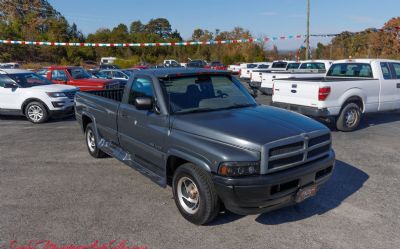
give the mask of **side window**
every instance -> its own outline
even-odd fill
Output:
[[[392,79],[392,77],[389,67],[387,63],[380,63],[382,72],[383,73],[383,77],[385,80]]]
[[[400,63],[390,63],[393,70],[392,71],[394,75],[395,77],[396,75],[396,79],[400,79]]]
[[[131,89],[130,90],[128,103],[132,105],[134,105],[134,102],[137,97],[151,97],[155,96],[153,94],[152,83],[151,79],[147,78],[136,78],[132,83]]]
[[[53,70],[52,73],[51,77],[53,81],[54,80],[63,81],[67,81],[68,79],[66,75],[65,71],[61,70]]]
[[[0,87],[4,87],[5,83],[15,83],[12,79],[7,76],[3,75],[0,75]]]

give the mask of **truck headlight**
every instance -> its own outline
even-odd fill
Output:
[[[260,163],[258,162],[224,162],[219,165],[218,172],[218,174],[224,176],[243,176],[256,175],[260,173]]]
[[[52,98],[66,97],[66,95],[62,92],[47,92],[47,95]]]

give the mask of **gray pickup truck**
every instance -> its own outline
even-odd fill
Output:
[[[227,72],[199,69],[155,69],[139,71],[133,75],[124,89],[87,92],[80,92],[76,95],[75,104],[76,117],[84,132],[89,153],[96,158],[109,155],[134,168],[163,187],[171,186],[176,205],[183,217],[195,224],[206,224],[216,217],[222,206],[237,214],[253,214],[265,212],[285,206],[298,203],[315,194],[320,186],[328,180],[332,174],[335,161],[335,154],[331,147],[331,132],[323,125],[302,115],[273,107],[258,105],[242,84]]]

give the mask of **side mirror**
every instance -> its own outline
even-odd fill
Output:
[[[149,97],[137,97],[135,100],[135,107],[139,110],[152,110],[153,108],[153,99]]]
[[[258,93],[257,89],[253,88],[253,90],[252,88],[250,92],[249,90],[250,95],[254,98],[257,98],[258,97]]]
[[[4,88],[12,88],[13,89],[18,88],[18,85],[14,83],[5,83],[4,86]]]

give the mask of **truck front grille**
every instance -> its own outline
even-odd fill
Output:
[[[277,144],[268,146],[267,158],[266,162],[267,166],[267,173],[276,171],[304,164],[305,163],[313,161],[318,160],[326,156],[330,152],[331,148],[331,137],[329,133],[322,134],[319,131],[319,134],[305,134],[293,138],[287,139],[287,143],[285,143],[286,140],[281,141]]]
[[[119,89],[121,87],[120,84],[121,83],[111,83],[112,84],[108,84],[106,87],[107,90],[115,89]]]

